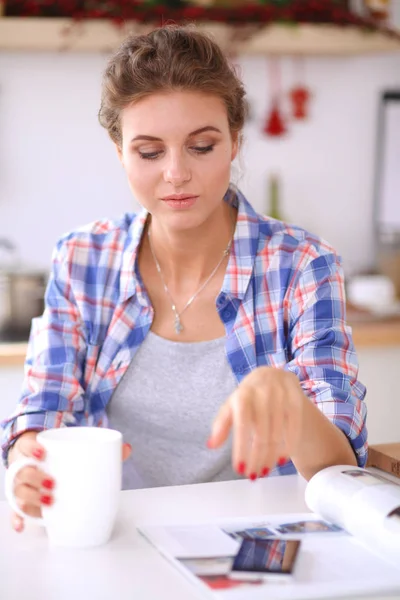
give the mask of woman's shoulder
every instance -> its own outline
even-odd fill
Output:
[[[284,221],[273,218],[258,212],[254,208],[240,191],[236,190],[239,206],[241,225],[240,237],[256,241],[257,255],[265,257],[276,255],[290,257],[296,261],[300,261],[304,264],[306,257],[309,261],[322,256],[327,257],[325,260],[340,261],[335,249],[328,241],[300,226]]]
[[[321,257],[335,261],[341,261],[334,247],[326,240],[322,237],[300,226],[263,215],[258,215],[260,227],[259,245],[258,252],[262,254],[274,253],[289,254],[304,261],[307,257],[309,261]]]
[[[65,233],[61,236],[59,242],[70,241],[72,242],[90,238],[97,239],[105,238],[108,236],[125,236],[129,231],[132,225],[139,216],[139,213],[125,213],[114,219],[106,218],[95,220]]]
[[[84,255],[93,257],[99,254],[111,252],[115,254],[122,253],[132,239],[133,232],[135,225],[140,219],[140,213],[126,213],[115,219],[104,218],[96,220],[63,234],[58,240],[55,247],[54,254],[55,258],[60,255],[68,256],[71,259],[74,255],[79,254],[81,261]]]

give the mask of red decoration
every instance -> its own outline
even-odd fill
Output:
[[[305,87],[300,86],[296,86],[290,91],[289,96],[292,102],[293,106],[292,105],[293,117],[296,119],[302,120],[308,118],[308,109],[307,104],[311,96],[309,90]]]
[[[292,105],[292,115],[294,119],[303,120],[308,117],[308,103],[311,97],[311,93],[305,84],[305,63],[304,58],[301,57],[296,60],[295,66],[297,71],[296,75],[298,83],[290,90],[289,95]]]
[[[286,128],[282,117],[277,103],[275,102],[272,107],[266,123],[264,129],[264,133],[271,136],[276,137],[281,136],[286,133]]]
[[[280,69],[278,59],[270,59],[268,62],[268,71],[271,90],[271,107],[267,116],[263,131],[266,134],[270,136],[277,137],[284,135],[286,132],[286,128],[283,117],[281,113],[280,106],[281,92]]]

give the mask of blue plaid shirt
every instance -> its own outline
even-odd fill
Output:
[[[231,368],[238,383],[257,366],[266,365],[289,370],[296,374],[305,393],[335,425],[346,434],[356,454],[359,466],[365,465],[367,450],[365,388],[357,379],[358,366],[350,329],[345,323],[345,302],[341,260],[327,243],[299,228],[257,214],[240,192],[230,190],[224,200],[238,207],[238,218],[228,265],[221,290],[216,300],[216,307],[226,331],[226,353]],[[138,272],[138,250],[148,212],[143,211],[138,214],[127,214],[119,221],[99,221],[64,237],[57,245],[45,298],[46,304],[43,316],[33,320],[25,368],[25,375],[21,397],[13,414],[3,422],[3,456],[5,460],[10,446],[22,432],[71,425],[107,426],[106,406],[151,326],[154,312]],[[295,471],[293,463],[278,468],[281,473]]]

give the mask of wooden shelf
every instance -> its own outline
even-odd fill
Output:
[[[25,357],[27,352],[27,343],[23,342],[19,343],[0,343],[0,367],[6,367],[23,366],[25,361]]]
[[[400,51],[400,41],[380,33],[363,32],[354,27],[339,27],[332,25],[320,25],[304,24],[296,26],[282,25],[272,25],[258,31],[250,24],[244,26],[241,32],[249,34],[245,41],[238,38],[236,29],[227,24],[214,22],[198,22],[199,28],[210,32],[225,51],[239,54],[262,55],[268,54],[295,55],[343,56],[370,53],[391,53]],[[0,21],[0,50],[17,51],[66,51],[89,52],[109,52],[116,48],[129,32],[142,33],[150,31],[155,25],[129,22],[119,29],[113,23],[103,20],[88,20],[78,24],[67,18],[2,17]]]
[[[400,346],[400,319],[393,320],[389,320],[378,321],[374,321],[366,323],[350,323],[353,331],[353,339],[356,349],[365,348],[391,346]]]

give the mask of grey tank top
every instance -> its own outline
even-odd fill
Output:
[[[205,342],[185,343],[166,340],[150,331],[138,350],[108,404],[107,411],[110,426],[122,432],[125,441],[132,445],[132,456],[124,463],[123,478],[123,489],[132,489],[238,479],[238,476],[231,466],[231,439],[219,450],[210,450],[205,445],[210,434],[212,423],[219,409],[237,385],[225,354],[225,337]]]

